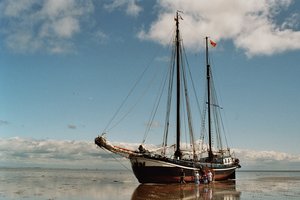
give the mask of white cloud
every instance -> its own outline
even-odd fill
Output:
[[[153,40],[165,45],[169,43],[170,34],[168,30],[171,30],[174,25],[173,20],[176,10],[181,10],[185,13],[181,15],[185,19],[180,22],[184,42],[186,47],[193,50],[197,50],[204,45],[203,37],[208,36],[218,41],[221,40],[232,40],[236,47],[245,51],[246,55],[250,57],[257,55],[269,55],[290,50],[300,50],[300,31],[295,29],[298,25],[298,18],[296,13],[290,13],[290,16],[280,24],[276,21],[280,12],[286,10],[294,2],[291,0],[250,0],[246,1],[238,0],[213,0],[209,1],[201,0],[191,0],[187,1],[173,0],[163,0],[158,2],[158,17],[156,21],[152,23],[148,30],[141,30],[138,35],[139,38]]]
[[[135,0],[130,0],[128,3],[127,10],[126,8],[126,12],[128,15],[137,16],[142,10],[142,8],[136,4]]]
[[[26,12],[31,9],[32,5],[34,4],[34,0],[16,0],[14,1],[3,1],[0,6],[1,10],[3,10],[4,15],[12,17],[17,17],[21,14],[25,12]]]
[[[7,47],[16,52],[26,53],[29,52],[34,52],[41,50],[52,53],[64,53],[73,51],[72,37],[81,31],[82,20],[91,14],[94,8],[91,0],[82,1],[78,0],[47,0],[43,1],[35,0],[16,0],[18,1],[3,0],[0,4],[0,20],[6,25],[5,30],[0,32],[4,35],[4,39]]]
[[[139,14],[143,9],[138,5],[136,0],[114,0],[112,3],[104,5],[104,8],[108,10],[108,11],[112,11],[116,9],[123,8],[125,7],[126,14],[132,16],[138,16]]]
[[[18,138],[11,138],[9,139],[0,139],[0,166],[8,166],[13,167],[17,166],[38,167],[78,168],[103,169],[124,169],[112,156],[117,157],[101,149],[96,146],[93,141],[69,141],[47,140],[41,140]],[[299,169],[300,165],[300,155],[294,155],[282,152],[270,151],[262,151],[242,149],[233,149],[236,156],[241,160],[242,169],[266,169],[264,170],[277,169],[285,170],[294,169]],[[135,150],[139,147],[139,143],[115,143],[113,144],[125,148]],[[128,159],[118,158],[118,160],[129,167]],[[155,149],[158,147],[154,145],[146,145],[146,149]]]
[[[64,17],[64,18],[57,20],[57,22],[53,25],[53,29],[57,36],[66,38],[70,38],[74,33],[78,32],[80,28],[79,27],[79,23],[77,19],[70,17]]]
[[[204,45],[203,38],[208,35],[216,41],[225,40],[232,40],[235,46],[239,49],[243,50],[247,56],[266,55],[270,55],[287,51],[300,49],[299,13],[296,11],[289,12],[289,8],[293,6],[294,0],[249,0],[245,1],[241,0],[213,0],[209,1],[201,0],[190,0],[186,1],[176,0],[159,0],[154,8],[158,10],[157,20],[153,22],[149,28],[141,30],[138,34],[139,39],[145,39],[152,40],[165,45],[170,42],[170,32],[174,25],[173,20],[176,10],[181,10],[185,13],[182,14],[183,19],[180,24],[186,48],[193,50],[197,50]],[[82,24],[94,11],[93,0],[46,0],[42,1],[36,0],[2,0],[0,3],[0,19],[5,28],[0,31],[8,48],[16,52],[36,52],[40,50],[44,50],[51,53],[62,53],[74,51],[73,37],[82,31]],[[114,0],[102,5],[107,11],[124,10],[126,14],[134,17],[138,16],[143,9],[138,0]],[[101,43],[107,41],[107,35],[102,31],[96,35]],[[284,19],[281,18],[286,15],[288,16]],[[286,12],[282,16],[281,12]]]
[[[58,16],[62,15],[66,12],[72,12],[72,8],[76,7],[75,3],[77,3],[73,0],[46,0],[42,9],[42,13],[49,16],[49,17],[54,18]]]

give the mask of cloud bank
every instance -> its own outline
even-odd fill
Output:
[[[101,169],[124,169],[123,165],[130,167],[129,161],[126,159],[118,157],[99,148],[95,145],[93,141],[89,142],[85,141],[69,141],[47,140],[24,139],[16,137],[17,138],[4,139],[0,139],[0,166],[13,167],[39,167],[62,168],[78,168]],[[236,155],[241,161],[242,169],[252,169],[275,170],[300,170],[300,155],[294,155],[282,152],[270,151],[261,151],[241,149],[233,149]],[[139,144],[116,143],[117,145],[131,149],[137,149]],[[150,146],[154,149],[154,144]],[[113,158],[117,157],[118,163],[115,158]]]
[[[23,139],[25,138],[17,138],[4,139],[0,139],[0,166],[17,167],[38,167],[61,168],[75,168],[108,169],[112,169],[115,167],[120,168],[120,165],[117,164],[115,160],[111,155],[97,147],[93,142],[79,141],[69,141],[47,140]],[[126,159],[119,158],[121,161]]]
[[[287,51],[300,49],[299,13],[295,11],[290,13],[288,9],[293,6],[293,0],[249,0],[245,1],[239,0],[213,0],[209,1],[201,0],[191,0],[187,1],[173,0],[158,1],[158,16],[155,22],[153,22],[148,30],[141,30],[138,35],[141,39],[152,40],[165,45],[169,43],[170,34],[167,30],[171,30],[173,25],[170,20],[174,18],[176,10],[181,10],[185,14],[182,14],[183,19],[180,23],[182,28],[183,39],[186,47],[193,50],[198,50],[199,47],[204,46],[204,37],[209,36],[217,41],[224,40],[232,40],[235,46],[239,49],[243,50],[248,57],[259,55],[270,55]],[[287,17],[281,16],[282,12],[288,15]]]
[[[268,170],[300,170],[300,155],[296,155],[290,154],[283,152],[272,151],[268,150],[269,151],[263,151],[244,149],[233,149],[233,150],[238,158],[240,158],[242,166],[242,169]]]

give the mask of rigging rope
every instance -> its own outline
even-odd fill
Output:
[[[175,50],[176,50],[175,47],[172,50],[172,52],[169,69],[169,78],[168,93],[167,106],[167,110],[165,118],[165,126],[164,131],[163,142],[162,146],[165,147],[167,146],[167,141],[169,128],[170,122],[170,114],[172,99],[173,83],[175,64],[175,55],[176,57]],[[164,150],[164,155],[165,153],[165,148]]]
[[[148,65],[137,80],[131,89],[128,94],[122,102],[121,104],[116,111],[103,131],[103,134],[107,131],[113,121],[116,117],[120,111],[122,107],[123,107],[127,100],[130,96],[138,84],[142,79],[144,76],[146,72],[150,67],[150,64],[148,64]]]
[[[147,128],[146,128],[142,142],[142,144],[144,144],[146,140],[151,129],[152,123],[153,125],[154,119],[155,117],[163,95],[164,89],[166,85],[166,83],[168,79],[168,72],[166,72],[166,76],[162,76],[167,78],[164,79],[163,78],[160,87],[160,89],[157,97],[153,108],[150,115],[150,119],[148,121]],[[172,43],[172,38],[169,43],[168,48],[170,48]],[[173,57],[170,61],[172,65],[172,63]],[[173,47],[172,54],[173,55],[174,48]],[[164,139],[163,141],[163,147],[164,145]],[[167,132],[164,132],[164,136],[165,134]],[[173,35],[174,37],[174,33],[173,31]],[[165,129],[166,131],[166,127],[165,125]],[[170,73],[169,76],[171,76]],[[171,66],[170,68],[172,68]]]
[[[195,159],[197,159],[195,146],[194,133],[192,121],[192,115],[190,105],[190,101],[188,91],[188,86],[187,82],[186,69],[184,68],[182,68],[182,73],[184,82],[185,99],[187,112],[188,122],[189,133],[190,139],[190,143],[192,147],[193,153],[194,160]],[[189,68],[188,61],[187,63],[186,61],[187,65],[188,70]],[[191,82],[193,82],[192,78],[190,75]],[[183,47],[184,55],[186,55],[184,49]]]
[[[228,147],[228,143],[227,136],[224,123],[223,120],[224,119],[221,115],[224,114],[225,114],[225,110],[223,110],[222,114],[221,114],[220,110],[219,113],[220,125],[221,125],[223,132],[224,140],[225,138],[226,147]],[[216,103],[218,105],[219,105],[218,101],[218,97],[217,92],[216,94],[215,84],[213,85],[214,87],[214,96],[217,98]],[[223,108],[219,106],[220,109],[223,109]],[[211,59],[211,60],[213,64],[213,59]],[[223,96],[218,96],[220,97],[221,97]],[[226,121],[226,116],[225,119]]]
[[[131,171],[131,169],[130,169],[126,166],[120,161],[115,157],[112,155],[114,154],[104,148],[100,148],[102,149],[107,152],[108,152],[108,156],[109,155],[120,164],[126,169],[129,171]]]
[[[138,104],[140,101],[145,95],[152,85],[152,84],[154,81],[154,80],[157,76],[157,74],[161,71],[157,70],[156,71],[155,73],[151,79],[151,80],[144,91],[137,100],[128,110],[115,124],[111,126],[108,130],[109,131],[121,123]]]
[[[130,107],[130,109],[116,122],[112,125],[112,124],[116,119],[119,114],[131,95],[143,78],[148,70],[150,68],[153,61],[157,60],[157,55],[159,55],[160,51],[155,51],[156,53],[152,58],[144,70],[136,81],[133,86],[130,90],[128,94],[124,99],[113,115],[104,129],[102,133],[102,137],[107,131],[109,131],[114,128],[121,123],[136,106],[140,100],[145,94],[152,84],[148,84],[147,88],[144,93],[140,96],[138,101]],[[154,79],[160,71],[158,70],[157,69],[151,81],[152,83]],[[152,124],[154,119],[155,118],[153,118],[150,123]],[[145,140],[147,136],[144,136],[144,140]],[[175,32],[172,29],[170,32],[172,31]],[[150,132],[148,131],[147,131],[145,132]],[[171,46],[170,44],[169,47]]]
[[[164,88],[165,88],[167,78],[166,80],[165,78],[164,82],[162,79],[161,87],[160,91],[156,99],[157,99],[156,102],[157,102],[154,106],[151,113],[150,118],[148,122],[146,130],[144,136],[142,143],[143,145],[145,142],[152,125],[160,103],[163,93]]]

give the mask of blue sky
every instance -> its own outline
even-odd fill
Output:
[[[203,48],[204,42],[203,38],[208,35],[218,43],[217,48],[212,49],[216,85],[225,114],[225,122],[231,146],[238,149],[282,152],[293,155],[299,155],[300,105],[299,85],[300,67],[300,2],[295,0],[278,0],[246,1],[238,0],[218,1],[153,1],[121,0],[117,1],[73,0],[24,0],[16,1],[2,0],[0,5],[0,138],[6,141],[15,137],[37,140],[60,140],[91,141],[101,133],[132,86],[144,69],[150,64],[156,66],[147,80],[158,70],[162,70],[168,63],[166,58],[170,55],[168,45],[174,24],[173,20],[176,10],[183,10],[181,25],[183,40],[192,66],[203,65],[204,61]],[[141,142],[149,115],[138,110],[137,114],[114,130],[108,136],[112,141]],[[152,142],[158,144],[159,139]]]

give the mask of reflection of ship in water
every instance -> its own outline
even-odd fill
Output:
[[[242,192],[236,191],[235,181],[226,181],[224,182],[214,182],[210,184],[200,184],[202,185],[192,184],[143,184],[139,185],[135,190],[132,196],[132,200],[142,200],[146,199],[159,200],[187,200],[191,199],[202,200],[239,200]]]

